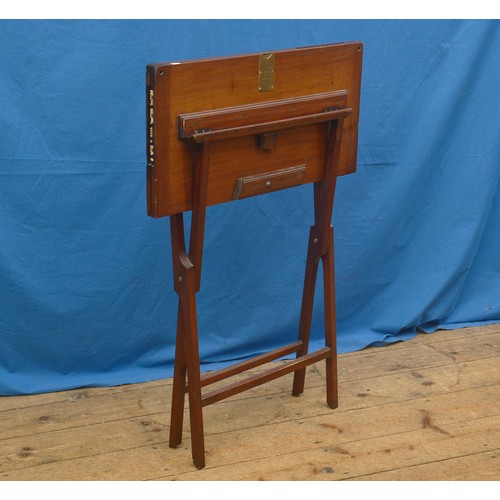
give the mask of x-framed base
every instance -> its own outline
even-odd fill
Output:
[[[321,180],[314,183],[314,224],[310,230],[300,318],[297,341],[264,354],[220,370],[201,375],[200,368],[196,303],[196,293],[200,288],[203,243],[209,170],[211,141],[219,139],[216,134],[205,133],[190,137],[194,153],[193,208],[190,232],[189,252],[186,250],[183,213],[170,216],[175,291],[179,297],[169,447],[176,448],[181,444],[183,424],[185,393],[189,398],[189,410],[193,461],[198,470],[205,466],[203,407],[287,374],[294,372],[292,395],[299,396],[303,391],[307,366],[324,359],[326,364],[326,397],[328,406],[335,409],[338,405],[334,267],[334,239],[331,221],[340,147],[344,117],[350,113],[349,109],[335,111],[328,119],[324,176]],[[323,265],[325,346],[313,353],[308,352],[316,279],[320,259]],[[295,353],[295,358],[277,366],[228,385],[202,394],[202,388],[255,367]],[[267,133],[264,126],[258,132]]]

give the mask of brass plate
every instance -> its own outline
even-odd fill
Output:
[[[267,53],[259,55],[259,92],[266,92],[274,90],[274,77],[275,53]]]

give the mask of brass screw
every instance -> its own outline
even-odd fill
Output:
[[[183,278],[180,274],[177,279],[179,281],[177,282],[182,282],[183,280]]]
[[[313,238],[313,243],[316,244],[318,243],[318,239],[316,238],[317,237]]]

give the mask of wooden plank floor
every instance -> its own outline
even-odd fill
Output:
[[[11,480],[378,480],[500,480],[500,324],[418,335],[416,339],[382,348],[372,348],[339,356],[340,407],[332,411],[325,404],[323,362],[308,368],[305,393],[297,398],[290,396],[291,374],[204,409],[208,467],[198,472],[191,463],[189,427],[185,430],[183,445],[175,450],[168,447],[171,380],[108,388],[84,389],[42,395],[0,398],[0,480]]]

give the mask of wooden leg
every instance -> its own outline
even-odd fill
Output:
[[[205,456],[203,422],[201,392],[199,351],[198,344],[198,336],[195,292],[196,284],[195,269],[192,267],[187,269],[180,276],[185,284],[181,289],[180,298],[181,296],[182,321],[184,332],[184,345],[186,357],[186,362],[188,382],[190,425],[192,445],[192,455],[195,466],[199,469],[205,467]]]
[[[186,374],[185,337],[183,328],[181,303],[179,299],[177,322],[177,328],[173,385],[170,428],[169,446],[172,448],[178,447],[182,441],[182,435],[185,397]]]
[[[314,243],[315,235],[314,228],[311,228],[307,256],[300,318],[298,339],[302,342],[302,347],[297,353],[297,358],[307,354],[308,350],[313,309],[315,289],[319,259],[317,255],[317,239]],[[292,395],[297,397],[302,393],[304,389],[306,368],[305,367],[294,372]]]
[[[308,350],[313,309],[315,286],[319,259],[321,258],[323,266],[325,322],[325,343],[331,350],[330,356],[326,359],[327,367],[327,404],[332,408],[336,408],[338,404],[337,385],[337,365],[336,342],[335,309],[334,259],[333,254],[333,229],[330,223],[331,221],[336,180],[336,175],[342,131],[342,120],[330,125],[328,129],[327,150],[325,162],[325,177],[320,181],[314,183],[314,214],[315,224],[311,227],[303,292],[299,331],[299,339],[303,344],[297,354],[297,358],[306,355]],[[295,371],[294,376],[292,394],[297,397],[303,392],[305,380],[305,367]]]
[[[176,447],[181,443],[186,382],[186,373],[188,395],[193,462],[199,470],[205,466],[205,458],[200,368],[196,303],[196,293],[200,287],[206,204],[209,155],[210,149],[208,144],[195,146],[195,169],[193,183],[193,204],[190,237],[189,254],[186,252],[183,213],[175,214],[170,217],[174,279],[174,287],[179,297],[178,323],[176,345],[176,357],[174,367],[174,382],[172,400],[172,411],[169,446]]]
[[[186,372],[189,401],[189,411],[193,461],[198,469],[205,467],[205,460],[201,390],[196,303],[196,292],[197,270],[186,254],[184,244],[184,230],[182,214],[171,216],[171,228],[174,270],[174,287],[179,297],[178,320],[176,346],[176,356],[174,368],[174,384],[173,389],[171,425],[169,446],[176,447],[181,443],[186,380]]]
[[[322,257],[324,281],[324,311],[325,333],[325,345],[331,349],[331,355],[326,360],[326,381],[327,403],[330,408],[337,408],[338,404],[337,360],[336,337],[335,300],[334,261],[334,247],[333,228],[331,228],[329,239],[328,252]]]

